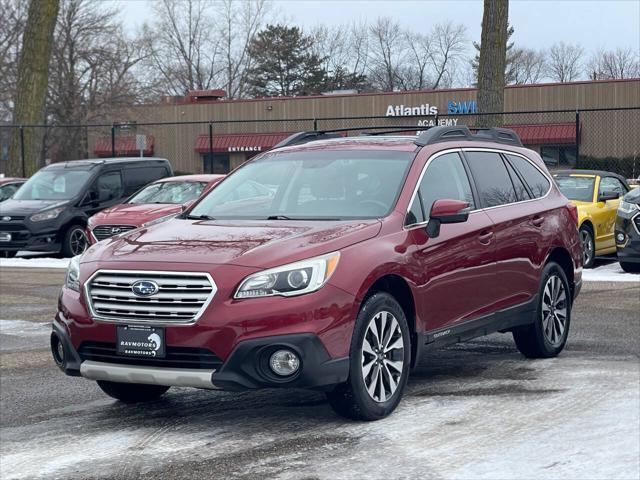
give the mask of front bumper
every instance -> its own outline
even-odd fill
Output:
[[[18,251],[22,250],[27,251],[58,252],[61,247],[58,237],[58,230],[54,229],[47,230],[33,234],[25,225],[13,223],[11,224],[0,224],[0,232],[11,234],[11,240],[7,242],[0,242],[0,250],[5,251]]]
[[[623,217],[619,215],[616,220],[614,235],[616,242],[618,260],[627,263],[640,263],[640,213],[635,213],[631,218]],[[618,239],[621,234],[623,239]]]
[[[247,340],[239,343],[228,358],[217,369],[205,368],[174,368],[151,364],[140,365],[134,364],[140,360],[136,358],[119,357],[114,361],[97,361],[86,354],[87,349],[76,350],[63,323],[55,320],[53,326],[51,345],[54,358],[60,369],[68,375],[115,382],[230,390],[240,390],[283,387],[290,388],[324,389],[347,380],[349,369],[349,357],[332,359],[317,336],[313,334],[299,334],[272,336]],[[271,353],[280,348],[287,348],[294,351],[300,359],[301,365],[298,371],[290,377],[279,377],[268,369],[268,359]],[[63,345],[64,355],[60,358],[56,349],[58,341]]]

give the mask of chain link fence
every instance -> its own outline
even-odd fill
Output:
[[[423,115],[302,118],[290,119],[207,121],[160,123],[117,122],[88,125],[48,126],[30,126],[0,125],[0,173],[6,173],[11,135],[20,134],[20,138],[36,133],[42,136],[42,151],[40,165],[67,160],[119,156],[155,156],[169,159],[177,173],[225,173],[259,152],[267,150],[290,134],[301,131],[318,130],[340,131],[347,136],[388,129],[398,134],[412,134],[435,125],[466,125],[473,128],[482,125],[483,116],[490,115],[501,120],[503,125],[516,131],[525,146],[538,152],[551,169],[577,168],[606,170],[621,174],[628,178],[637,178],[640,174],[640,107],[633,108],[507,112],[495,114]]]

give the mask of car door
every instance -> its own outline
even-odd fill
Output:
[[[546,253],[547,238],[544,232],[552,222],[541,209],[540,202],[536,201],[528,185],[525,185],[521,174],[517,172],[514,165],[498,151],[481,151],[465,150],[464,153],[477,188],[482,206],[494,225],[496,249],[495,257],[496,263],[494,286],[496,297],[495,311],[525,303],[537,293],[539,286],[539,269]],[[513,156],[533,167],[525,158],[514,154]],[[551,188],[548,179],[545,194]]]
[[[627,190],[620,180],[614,177],[602,176],[600,179],[597,191],[596,206],[597,209],[594,215],[596,226],[596,246],[597,250],[615,249],[614,232],[614,228],[617,210],[620,202],[620,198],[626,194]],[[605,201],[598,201],[599,197],[604,193],[609,193],[612,192],[619,193],[619,198]]]
[[[111,170],[99,174],[88,191],[82,204],[84,210],[89,217],[104,209],[120,203],[123,199],[125,190],[122,179],[122,175],[120,170]]]
[[[477,209],[470,182],[459,152],[449,152],[431,158],[427,164],[407,215],[407,227],[410,231],[413,245],[412,261],[419,274],[417,302],[417,309],[429,332],[483,316],[490,311],[495,301],[494,294],[494,257],[493,224],[485,212]],[[471,210],[467,222],[453,224],[442,224],[438,237],[430,238],[425,229],[433,202],[439,199],[455,199],[469,202]]]

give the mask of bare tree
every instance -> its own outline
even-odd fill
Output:
[[[251,57],[248,53],[248,48],[258,31],[264,26],[265,20],[269,15],[270,4],[263,0],[223,0],[220,12],[218,27],[221,39],[221,62],[223,66],[222,81],[220,85],[225,87],[228,98],[242,97],[245,93],[247,84],[247,73],[251,67]]]
[[[162,0],[153,4],[156,20],[150,25],[145,25],[144,31],[150,53],[146,67],[158,73],[153,86],[160,93],[176,95],[182,95],[189,90],[202,90],[219,86],[220,77],[224,70],[222,55],[221,39],[216,30],[214,20],[216,13],[212,9],[212,4],[204,0]]]
[[[42,123],[45,114],[44,110],[46,98],[52,39],[59,7],[59,0],[32,0],[29,5],[18,65],[13,123],[18,124],[37,124]],[[9,174],[31,175],[37,170],[42,148],[42,130],[31,128],[24,132],[24,144],[17,129],[12,134],[9,149],[9,162],[7,168]],[[24,159],[20,158],[23,151]]]
[[[478,108],[481,112],[501,112],[504,108],[505,67],[507,43],[509,35],[508,20],[508,0],[484,0],[484,7],[482,25],[481,44],[478,68],[478,92],[477,96]],[[485,126],[493,126],[502,124],[501,115],[480,116],[480,122]]]
[[[466,28],[461,24],[455,25],[451,22],[441,24],[436,24],[431,34],[433,50],[429,58],[432,66],[435,78],[430,87],[434,89],[440,88],[444,80],[447,87],[451,86],[452,79],[454,78],[457,65],[463,56],[466,48]]]
[[[596,80],[634,78],[640,76],[640,54],[636,51],[630,48],[617,48],[616,50],[606,51],[600,50],[593,53],[587,65],[587,72],[590,78]]]
[[[512,51],[510,61],[507,68],[506,76],[508,84],[532,84],[539,83],[545,76],[547,68],[545,56],[545,52],[526,48],[516,48]]]
[[[22,43],[22,34],[24,30],[27,14],[26,3],[9,0],[0,0],[0,35],[0,122],[6,122],[11,119],[16,91],[16,86],[18,69],[17,69],[20,50]]]
[[[126,37],[121,26],[117,21],[115,9],[89,0],[66,0],[62,3],[54,37],[48,100],[48,123],[53,126],[64,124],[84,124],[102,116],[108,116],[113,109],[134,103],[138,100],[141,90],[135,70],[144,56],[141,41]],[[47,140],[48,154],[56,160],[83,158],[88,155],[86,132],[80,128],[51,131]]]
[[[400,69],[404,62],[407,51],[406,41],[406,37],[398,22],[388,17],[379,17],[374,24],[369,27],[370,37],[370,53],[369,60],[370,66],[369,75],[372,82],[379,89],[385,91],[393,91],[397,89],[401,86],[400,75]]]
[[[563,42],[555,43],[549,50],[548,55],[548,68],[547,73],[548,77],[557,82],[568,82],[576,80],[581,76],[583,68],[582,64],[582,60],[584,53],[582,46],[569,44]]]

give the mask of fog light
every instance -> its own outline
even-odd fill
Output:
[[[617,232],[619,233],[616,233],[616,241],[619,243],[624,243],[625,239],[625,234],[621,232]]]
[[[294,374],[299,369],[300,361],[297,355],[293,352],[289,350],[278,350],[271,355],[269,363],[272,371],[279,376],[289,376]]]

